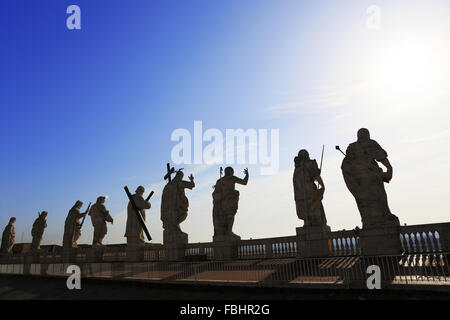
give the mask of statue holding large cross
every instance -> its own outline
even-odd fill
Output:
[[[189,203],[188,199],[185,194],[185,189],[192,189],[195,187],[194,178],[192,174],[189,177],[189,181],[183,181],[184,174],[180,168],[176,172],[174,168],[170,168],[170,164],[167,164],[167,173],[164,177],[167,183],[162,192],[161,205],[161,219],[163,223],[164,232],[163,235],[163,240],[165,244],[174,242],[181,243],[187,243],[188,238],[187,234],[181,231],[180,224],[186,219],[188,211]],[[171,177],[171,173],[176,173],[172,181]]]
[[[141,245],[145,243],[144,236],[144,230],[149,242],[151,238],[145,225],[145,210],[151,208],[151,205],[149,201],[151,196],[153,192],[145,199],[143,197],[145,190],[144,186],[139,186],[136,190],[134,195],[131,195],[127,187],[124,187],[125,190],[129,199],[129,202],[127,208],[127,217],[126,230],[125,237],[127,237],[127,243],[133,246],[137,246]]]

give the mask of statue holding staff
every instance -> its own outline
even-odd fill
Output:
[[[309,154],[305,149],[302,149],[294,159],[295,167],[293,178],[293,184],[297,215],[299,219],[304,220],[304,227],[324,227],[329,230],[322,202],[325,189],[324,183],[320,175],[321,171],[318,166],[316,160],[310,159]],[[316,184],[317,181],[320,189]]]
[[[234,176],[234,171],[232,167],[226,167],[224,171],[225,175],[219,179],[214,187],[213,198],[213,207],[214,241],[230,240],[238,240],[241,238],[232,232],[235,216],[238,210],[239,192],[235,188],[236,184],[246,185],[249,177],[248,169],[244,170],[245,177],[242,179]]]
[[[366,128],[360,128],[357,134],[357,141],[349,145],[346,151],[345,157],[341,166],[342,171],[345,182],[349,190],[355,198],[362,220],[363,228],[378,227],[385,225],[399,225],[399,221],[397,217],[391,213],[387,200],[387,195],[385,190],[384,183],[389,183],[392,178],[393,170],[388,158],[386,151],[374,140],[370,139],[370,133]],[[379,167],[378,163],[381,163],[386,169],[386,173]]]
[[[88,212],[89,206],[85,213],[80,213],[80,210],[83,205],[83,201],[77,200],[73,207],[70,210],[67,217],[66,216],[65,224],[63,240],[63,248],[77,248],[77,242],[81,235],[81,224],[80,219],[86,216]]]

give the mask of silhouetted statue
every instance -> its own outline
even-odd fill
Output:
[[[322,203],[325,187],[320,175],[320,170],[317,164],[316,160],[311,160],[307,151],[302,149],[294,159],[295,167],[293,178],[294,193],[295,197],[297,215],[299,219],[304,220],[304,227],[324,227],[329,230]],[[320,186],[320,189],[315,185],[316,180]]]
[[[127,237],[127,243],[132,244],[141,244],[145,243],[144,238],[142,226],[139,222],[131,203],[129,201],[127,208],[127,220],[125,237]],[[146,189],[142,186],[140,186],[136,189],[136,193],[132,196],[134,201],[136,205],[139,210],[143,220],[145,221],[145,209],[151,209],[151,204],[142,197]]]
[[[356,142],[350,144],[346,150],[346,154],[341,167],[345,182],[349,190],[355,198],[362,220],[363,228],[374,227],[381,227],[384,225],[399,225],[399,221],[397,217],[391,213],[388,204],[384,183],[388,183],[392,178],[392,167],[388,159],[388,155],[375,140],[371,140],[368,129],[363,128],[358,130]],[[386,167],[387,171],[385,172],[379,167],[377,162],[381,163]]]
[[[239,191],[235,190],[235,184],[237,183],[243,185],[247,184],[249,176],[248,169],[244,170],[245,175],[244,180],[234,176],[234,171],[232,167],[227,167],[225,170],[225,176],[219,179],[214,187],[213,198],[213,207],[214,241],[234,240],[238,240],[241,238],[232,232],[232,228],[234,223],[234,219],[238,209]]]
[[[47,226],[46,219],[48,212],[44,211],[38,215],[40,216],[35,220],[33,224],[31,233],[32,237],[32,241],[31,248],[33,250],[39,250],[40,248],[41,243],[44,231]]]
[[[14,224],[16,221],[16,217],[11,217],[8,224],[5,228],[3,232],[2,237],[1,250],[0,248],[1,253],[6,254],[10,254],[15,243],[15,231]]]
[[[110,215],[104,204],[106,199],[107,198],[103,196],[98,197],[96,203],[92,207],[89,213],[94,229],[93,241],[92,245],[103,245],[102,243],[103,239],[107,233],[107,226],[106,222],[113,223],[113,219]]]
[[[195,187],[194,178],[191,173],[189,177],[189,181],[183,181],[184,173],[180,170],[178,170],[173,180],[169,181],[166,185],[163,190],[161,201],[161,219],[163,223],[164,233],[164,244],[167,240],[181,236],[187,240],[187,233],[182,232],[179,225],[186,219],[188,211],[189,203],[188,199],[185,194],[185,189],[192,189]]]
[[[88,213],[80,213],[80,210],[83,205],[82,201],[78,200],[75,204],[70,210],[67,217],[66,216],[65,224],[63,240],[63,248],[77,248],[77,242],[81,235],[81,226],[80,219],[84,217]]]

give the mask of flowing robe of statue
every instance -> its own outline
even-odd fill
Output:
[[[239,191],[235,190],[235,184],[246,185],[248,180],[248,174],[243,180],[233,175],[227,175],[227,172],[224,177],[220,178],[216,183],[213,194],[213,210],[214,238],[216,240],[240,239],[240,237],[232,232],[235,216],[238,209],[239,195]]]
[[[40,247],[44,231],[47,226],[46,220],[46,216],[42,213],[34,222],[32,228],[31,234],[32,236],[32,240],[31,249],[38,250]]]
[[[323,187],[319,189],[314,182],[320,180],[320,170],[318,167],[316,160],[310,160],[309,157],[302,159],[296,156],[294,160],[295,164],[295,168],[293,178],[293,183],[297,214],[299,219],[304,220],[304,227],[326,227],[327,225],[324,209],[322,202],[324,191]]]
[[[1,247],[0,251],[3,253],[11,253],[13,247],[15,243],[15,229],[13,223],[10,222],[5,228],[2,235],[2,240]]]
[[[94,228],[93,245],[102,245],[103,239],[107,233],[107,222],[113,222],[113,218],[110,215],[104,204],[97,201],[90,210],[89,214],[91,218],[91,221]]]
[[[362,220],[363,228],[372,227],[379,227],[385,224],[392,225],[399,225],[398,218],[392,214],[389,208],[384,183],[389,182],[392,176],[392,171],[385,172],[379,167],[377,162],[387,163],[390,168],[390,165],[387,159],[387,154],[376,141],[369,139],[367,130],[366,137],[362,136],[355,142],[350,144],[346,151],[346,155],[342,163],[341,167],[345,182],[349,190],[355,198]]]
[[[163,190],[161,201],[161,219],[163,223],[164,233],[164,237],[180,233],[185,234],[181,230],[179,225],[186,219],[188,211],[189,203],[188,199],[185,194],[185,189],[192,189],[196,186],[194,182],[186,181],[182,181],[182,175],[178,175],[171,181],[167,183]]]
[[[81,226],[80,219],[85,215],[82,213],[80,213],[80,209],[74,206],[69,212],[65,222],[64,234],[63,239],[63,248],[77,248],[77,242],[81,235]]]
[[[127,217],[126,230],[125,237],[127,237],[127,243],[145,243],[144,236],[142,226],[141,226],[134,210],[130,201],[127,207]],[[132,197],[133,197],[135,203],[140,212],[143,219],[145,222],[145,209],[150,209],[151,205],[150,202],[146,201],[143,197],[135,193]]]

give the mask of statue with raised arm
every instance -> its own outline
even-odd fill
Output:
[[[32,240],[31,249],[34,250],[39,250],[45,228],[47,227],[46,219],[48,212],[44,211],[39,214],[38,218],[34,221],[32,228],[31,234],[32,236]]]
[[[113,223],[113,219],[106,208],[104,204],[106,199],[107,198],[103,196],[98,197],[96,203],[92,207],[89,213],[94,230],[93,241],[92,246],[99,246],[103,245],[102,242],[104,238],[107,233],[107,222]]]
[[[167,183],[163,190],[161,201],[161,219],[163,223],[163,227],[164,231],[163,235],[165,244],[178,238],[182,238],[187,244],[187,234],[181,231],[180,224],[186,219],[188,211],[189,203],[188,199],[185,194],[185,189],[192,189],[195,187],[194,178],[192,174],[188,177],[190,181],[183,181],[184,174],[181,169],[176,172],[175,178]]]
[[[80,210],[83,205],[83,201],[77,200],[73,207],[70,210],[67,217],[66,216],[65,224],[63,240],[63,248],[77,248],[77,242],[81,235],[81,226],[80,219],[84,217],[88,213],[80,213]]]
[[[140,245],[145,243],[142,225],[141,225],[135,212],[133,206],[129,200],[127,208],[127,217],[126,230],[125,237],[127,237],[127,244]],[[145,200],[143,197],[145,190],[144,186],[139,186],[136,190],[134,195],[132,195],[132,198],[144,222],[145,222],[145,210],[151,208],[150,202]]]
[[[12,249],[15,243],[15,231],[14,224],[16,221],[16,217],[11,217],[8,224],[5,228],[2,235],[2,239],[0,251],[4,254],[8,254],[12,252]]]
[[[238,240],[241,238],[232,232],[235,216],[238,210],[239,192],[235,188],[235,184],[247,185],[249,176],[248,169],[244,170],[245,175],[244,179],[234,176],[234,171],[232,167],[225,167],[225,176],[219,179],[214,187],[213,198],[213,207],[214,241],[234,240]]]
[[[327,222],[322,201],[325,189],[323,181],[320,175],[321,171],[318,166],[316,160],[310,159],[309,154],[306,150],[302,149],[294,159],[295,167],[293,177],[294,197],[295,195],[296,209],[298,218],[304,221],[304,227],[322,227],[329,231],[331,229],[327,226]],[[317,182],[320,188],[316,184]]]
[[[399,225],[399,221],[397,217],[391,213],[388,204],[384,183],[389,183],[392,178],[393,170],[388,158],[387,154],[375,140],[370,139],[370,133],[366,128],[360,128],[357,134],[357,141],[349,145],[346,151],[346,155],[342,163],[341,167],[345,182],[349,190],[355,198],[362,220],[363,228],[379,227],[386,226]],[[386,169],[384,172],[377,163],[381,163]]]

